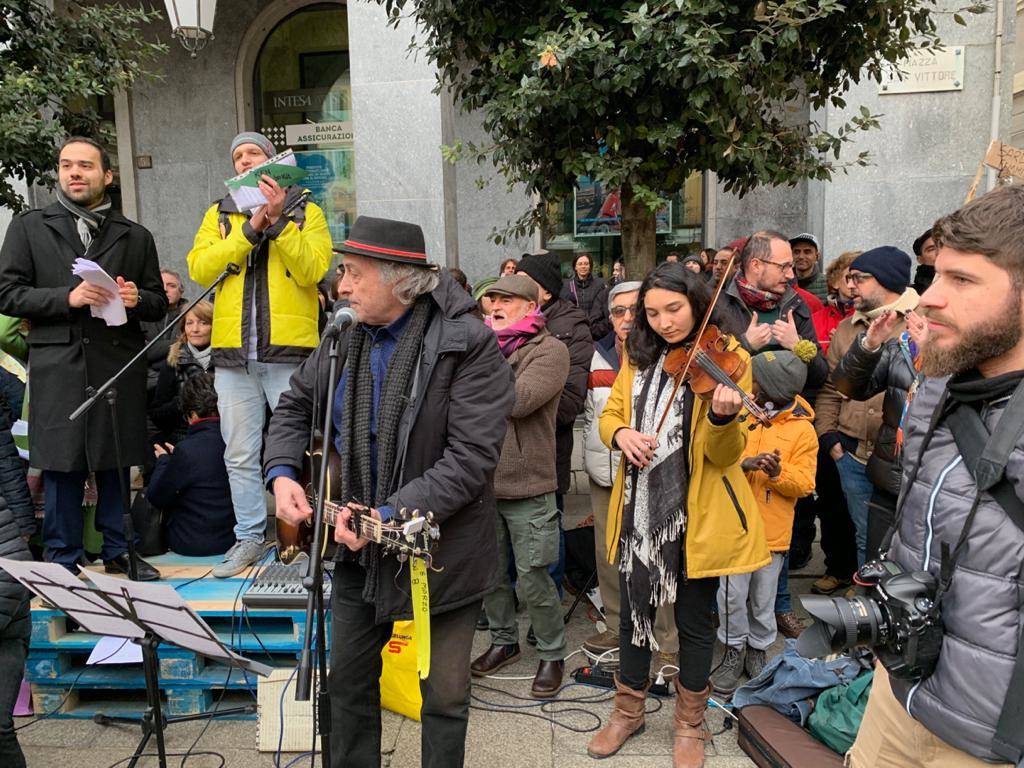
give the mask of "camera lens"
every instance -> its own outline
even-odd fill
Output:
[[[868,597],[856,597],[851,599],[809,595],[799,597],[804,608],[814,619],[813,625],[802,633],[797,642],[797,651],[807,658],[819,657],[860,645],[874,646],[887,629],[884,616],[877,602]]]

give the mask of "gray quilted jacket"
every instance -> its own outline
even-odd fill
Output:
[[[1010,680],[1018,648],[1024,602],[1024,534],[988,493],[984,495],[941,610],[945,633],[937,668],[929,678],[914,684],[892,678],[892,686],[898,700],[915,719],[950,744],[980,759],[1001,762],[991,751],[991,744]],[[923,382],[909,411],[904,450],[904,484],[917,462],[922,462],[914,483],[907,488],[901,521],[890,548],[890,557],[907,570],[929,570],[938,580],[942,542],[956,545],[976,493],[976,486],[961,457],[949,428],[940,423],[921,460],[921,447],[933,413],[946,386],[946,378]],[[1019,496],[1024,497],[1024,439],[1013,450],[1006,471]],[[990,431],[1007,403],[1005,399],[988,406],[983,415]]]

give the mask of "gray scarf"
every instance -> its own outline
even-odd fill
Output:
[[[103,225],[111,208],[111,202],[109,196],[104,196],[103,201],[95,208],[91,209],[85,208],[70,200],[58,185],[56,189],[57,200],[60,205],[70,212],[75,219],[78,233],[84,248],[87,252],[97,232]]]
[[[208,345],[205,349],[200,350],[190,342],[186,342],[188,348],[196,362],[202,367],[204,371],[209,371],[210,364],[212,357],[212,345]]]
[[[375,507],[382,505],[393,490],[391,486],[398,446],[397,441],[399,421],[408,403],[413,373],[419,359],[424,334],[430,314],[432,298],[425,294],[417,299],[405,328],[390,359],[380,393],[377,420],[377,452],[376,487],[372,487],[370,439],[370,420],[373,398],[373,385],[368,334],[360,327],[351,331],[346,359],[346,388],[340,432],[347,450],[341,466],[341,499]],[[363,597],[372,603],[375,599],[379,559],[376,545],[370,544],[360,551],[360,562],[368,572]],[[343,557],[348,550],[340,548],[338,554]]]

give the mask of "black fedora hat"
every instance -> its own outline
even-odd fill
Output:
[[[438,266],[427,262],[424,237],[422,230],[418,225],[408,222],[364,216],[358,216],[352,227],[347,238],[336,250],[340,252],[401,263],[414,265],[436,270]]]

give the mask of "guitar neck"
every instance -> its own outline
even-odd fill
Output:
[[[349,521],[348,528],[373,542],[380,543],[382,539],[382,522],[368,514],[355,511]],[[325,522],[332,527],[337,526],[338,516],[345,506],[330,502],[325,502],[324,509]]]

